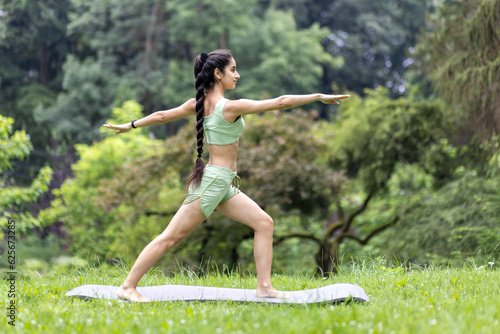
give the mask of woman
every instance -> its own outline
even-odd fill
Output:
[[[229,51],[218,50],[209,54],[203,53],[196,58],[194,66],[196,97],[173,109],[156,112],[139,120],[135,120],[130,123],[118,125],[104,124],[106,128],[117,130],[114,135],[127,132],[133,128],[163,124],[181,118],[196,115],[197,143],[198,154],[192,175],[188,179],[188,196],[165,230],[144,248],[126,279],[117,292],[120,298],[135,301],[148,301],[144,296],[140,295],[136,289],[139,280],[158,260],[164,252],[178,243],[207,218],[216,209],[228,217],[251,227],[254,231],[254,253],[258,279],[256,296],[264,298],[283,298],[283,295],[272,287],[271,280],[272,247],[273,239],[273,219],[251,199],[239,190],[239,178],[236,173],[237,167],[238,140],[244,127],[243,115],[268,111],[294,108],[317,100],[329,104],[339,104],[336,100],[345,99],[350,95],[326,95],[322,94],[300,95],[287,95],[272,99],[257,101],[243,99],[231,101],[224,98],[225,90],[234,89],[240,76],[236,69],[236,63]],[[202,159],[204,133],[207,138],[209,153],[209,161],[206,167]]]

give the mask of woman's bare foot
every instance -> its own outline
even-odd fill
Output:
[[[140,294],[136,289],[137,288],[125,288],[121,286],[120,286],[117,291],[117,296],[121,299],[134,302],[150,302],[150,300]]]
[[[256,295],[256,297],[261,298],[277,298],[291,300],[291,298],[286,296],[282,293],[273,288],[269,288],[265,290],[257,290]]]

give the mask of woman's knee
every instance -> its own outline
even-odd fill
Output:
[[[164,248],[169,249],[180,243],[185,237],[187,235],[176,234],[178,235],[173,235],[169,233],[168,233],[163,232],[158,238],[160,243]]]
[[[260,218],[260,222],[258,226],[259,229],[265,231],[270,232],[268,231],[272,232],[274,227],[274,222],[273,220],[268,214],[264,215]]]

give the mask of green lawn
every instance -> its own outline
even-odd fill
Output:
[[[124,270],[107,266],[99,268],[88,267],[68,270],[55,267],[43,275],[25,269],[17,284],[17,299],[16,330],[20,333],[226,333],[437,333],[500,333],[500,271],[495,269],[496,265],[481,267],[470,264],[458,269],[442,268],[387,268],[375,261],[345,266],[342,273],[329,279],[320,279],[303,276],[274,275],[273,285],[280,290],[299,290],[343,282],[356,284],[364,288],[371,300],[369,303],[351,303],[347,305],[276,305],[222,302],[156,302],[145,304],[97,300],[91,301],[73,300],[64,296],[66,291],[83,284],[100,284],[119,285],[126,275]],[[200,278],[188,271],[166,277],[158,270],[150,274],[141,281],[141,285],[182,284],[245,288],[255,288],[256,278],[247,274],[226,276],[213,273]],[[6,309],[7,285],[5,279],[0,286],[2,309]],[[4,317],[0,326],[0,332],[13,330]]]

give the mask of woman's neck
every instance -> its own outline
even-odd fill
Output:
[[[220,98],[224,98],[225,92],[225,90],[219,82],[218,84],[214,85],[213,89],[209,92],[208,93],[207,95],[211,95],[211,96]]]

